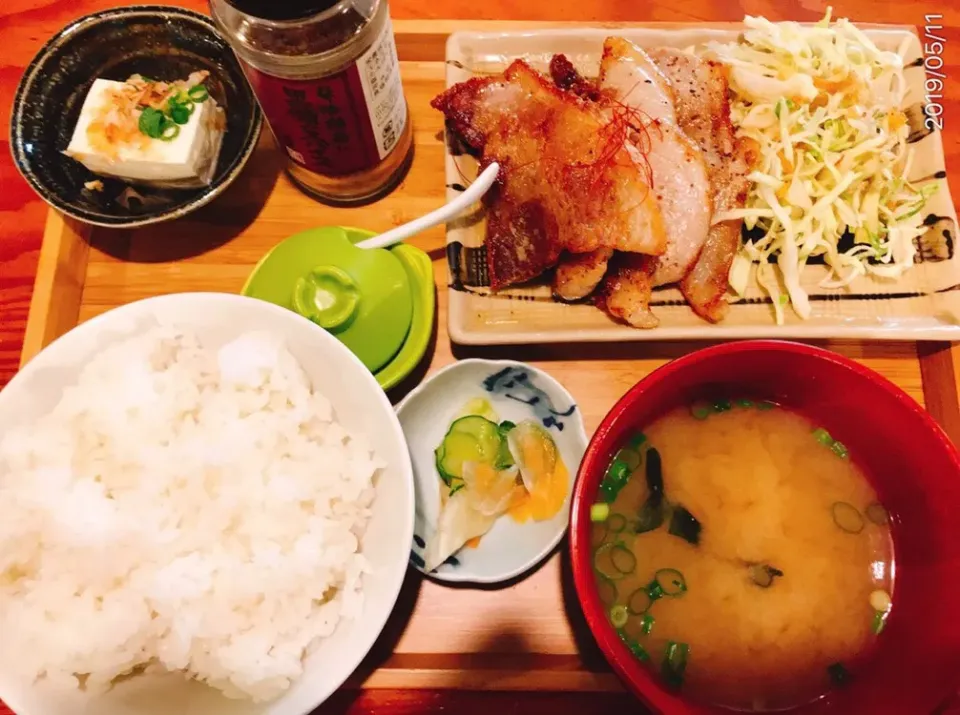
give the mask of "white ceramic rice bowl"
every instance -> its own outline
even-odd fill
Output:
[[[51,411],[65,386],[76,383],[80,367],[107,344],[142,333],[160,323],[174,323],[195,330],[203,344],[217,346],[249,330],[266,330],[282,336],[289,351],[299,360],[313,385],[331,401],[338,420],[350,431],[362,432],[387,466],[379,474],[371,519],[362,542],[363,551],[375,573],[363,577],[363,614],[356,620],[341,620],[336,631],[306,658],[303,675],[281,698],[265,703],[228,699],[215,690],[175,675],[134,677],[114,687],[106,696],[90,696],[77,691],[68,695],[55,694],[0,671],[0,699],[19,715],[288,715],[306,715],[326,700],[351,674],[373,646],[394,607],[407,569],[414,524],[414,491],[412,466],[402,431],[393,408],[373,376],[352,353],[330,334],[297,314],[265,302],[237,295],[216,293],[183,293],[151,298],[122,306],[85,322],[47,347],[24,367],[0,393],[0,431]]]

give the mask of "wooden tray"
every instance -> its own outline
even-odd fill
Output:
[[[281,171],[281,161],[267,132],[245,172],[224,195],[211,205],[178,222],[126,231],[87,228],[52,212],[47,222],[24,346],[24,363],[52,340],[79,323],[120,304],[157,294],[196,290],[238,292],[257,259],[283,238],[311,226],[343,223],[381,231],[434,209],[444,201],[444,153],[441,116],[427,104],[444,86],[444,46],[450,30],[512,30],[563,26],[525,23],[399,22],[395,23],[404,84],[415,127],[416,156],[406,181],[389,197],[369,208],[338,209],[322,206],[296,190]],[[375,650],[348,684],[372,688],[441,688],[598,691],[621,689],[595,646],[577,606],[566,559],[561,550],[529,577],[500,589],[450,588],[424,579],[411,568],[397,608]],[[694,343],[570,344],[512,348],[467,348],[451,345],[446,333],[448,300],[443,228],[436,228],[412,241],[432,256],[438,290],[438,332],[421,369],[390,396],[397,400],[428,372],[459,358],[506,356],[539,364],[565,384],[581,405],[590,431],[613,404],[638,379],[671,359],[703,345]],[[956,441],[960,438],[957,380],[960,352],[943,343],[826,342],[821,344],[856,359],[887,376],[930,410]]]

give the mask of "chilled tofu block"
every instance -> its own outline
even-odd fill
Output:
[[[135,184],[180,188],[204,186],[212,181],[224,132],[223,112],[203,88],[203,100],[184,102],[176,123],[170,116],[170,97],[187,98],[183,85],[149,82],[135,76],[126,82],[96,79],[84,102],[77,125],[65,154],[81,163],[97,175],[113,177]],[[154,112],[154,128],[162,127],[166,129],[161,137],[149,136],[140,117],[145,112]]]

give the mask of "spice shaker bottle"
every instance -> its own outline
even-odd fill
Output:
[[[260,103],[280,150],[286,154],[288,173],[300,187],[317,198],[334,203],[357,203],[372,200],[389,191],[400,181],[412,157],[412,131],[400,77],[396,48],[386,0],[210,0],[211,13],[218,27],[231,44]]]

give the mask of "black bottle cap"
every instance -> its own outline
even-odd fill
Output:
[[[227,0],[228,4],[232,6],[239,11],[258,18],[270,21],[291,21],[303,19],[314,16],[328,10],[338,4],[338,0]]]

